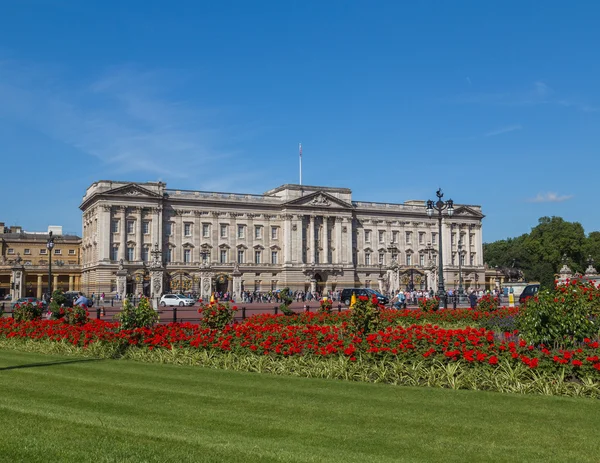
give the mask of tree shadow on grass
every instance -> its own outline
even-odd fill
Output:
[[[68,360],[58,361],[39,363],[33,363],[22,365],[11,366],[5,367],[0,367],[0,371],[18,369],[37,367],[45,367],[66,364],[88,362],[95,362],[105,360],[103,359],[79,359],[75,360]]]

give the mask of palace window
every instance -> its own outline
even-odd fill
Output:
[[[271,229],[271,239],[278,239],[278,227],[274,226],[272,226]]]
[[[172,259],[173,251],[171,247],[168,247],[166,253],[166,262],[172,262]]]
[[[380,252],[379,255],[379,264],[384,264],[385,262],[385,256],[383,252]]]
[[[223,263],[227,263],[227,250],[225,249],[221,249],[220,252],[220,263],[225,264]]]
[[[237,251],[237,262],[240,264],[244,263],[245,251],[241,249]]]
[[[113,246],[111,249],[111,260],[113,261],[117,261],[118,259],[118,248],[117,246]]]
[[[371,265],[371,253],[369,252],[365,252],[365,265]]]
[[[397,261],[398,259],[398,253],[394,251],[392,251],[391,256],[392,261]]]
[[[237,236],[239,239],[243,239],[245,236],[245,226],[243,225],[238,225],[237,230]]]
[[[60,249],[55,249],[54,252],[55,255],[62,255],[62,250]]]
[[[148,221],[143,221],[142,226],[142,231],[144,235],[146,235],[150,234],[150,222]]]
[[[412,265],[412,256],[411,254],[407,254],[406,257],[406,263],[408,266]]]
[[[379,232],[379,243],[384,243],[385,241],[385,231],[381,230]]]
[[[432,233],[432,245],[437,245],[437,233]]]
[[[76,255],[76,250],[72,249],[69,249],[68,254],[72,256],[75,255]]]
[[[393,231],[392,234],[392,242],[394,243],[398,243],[398,231]]]
[[[46,255],[47,253],[47,249],[40,249],[39,252],[40,255]]]
[[[273,264],[277,264],[278,262],[278,252],[276,251],[272,251],[271,254],[271,263]]]
[[[167,222],[166,225],[166,235],[168,236],[172,236],[173,234],[173,223],[169,222]]]
[[[191,250],[189,249],[184,249],[183,254],[184,259],[184,263],[190,263],[191,261]]]
[[[226,224],[221,224],[220,227],[220,237],[223,238],[227,238],[228,234],[228,225]]]
[[[202,225],[202,233],[203,237],[207,238],[210,237],[210,224],[206,224],[206,223]]]
[[[192,224],[190,223],[185,223],[184,226],[184,236],[186,236],[188,237],[192,235]]]
[[[30,249],[24,249],[24,255],[29,255],[31,254]]]
[[[365,230],[364,234],[365,236],[365,242],[370,242],[371,240],[371,230]]]
[[[128,220],[127,223],[127,232],[128,234],[132,234],[134,233],[135,221],[131,220]]]
[[[420,266],[424,266],[425,264],[425,256],[424,254],[420,254],[419,257],[419,264]]]
[[[119,231],[119,220],[112,220],[111,223],[111,229],[113,233],[118,233]]]
[[[134,247],[127,247],[127,260],[129,261],[133,261],[134,259]]]
[[[261,239],[262,237],[262,226],[255,226],[255,231],[254,235],[256,239]]]
[[[412,242],[412,232],[408,231],[406,233],[405,231],[405,236],[406,244],[411,244]]]
[[[463,252],[460,257],[460,263],[463,267],[465,264],[465,257],[464,252]]]
[[[419,232],[419,234],[418,241],[420,245],[424,244],[425,238],[425,233],[423,232]]]
[[[260,264],[261,262],[261,252],[260,250],[256,250],[255,253],[255,264]]]
[[[149,261],[149,248],[147,247],[143,247],[142,250],[142,261],[147,262]]]

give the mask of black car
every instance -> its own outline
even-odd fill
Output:
[[[352,294],[356,294],[356,297],[361,296],[366,296],[371,299],[375,295],[377,298],[379,303],[384,305],[389,303],[389,299],[385,296],[378,292],[372,289],[368,288],[346,288],[342,290],[340,297],[341,300],[344,304],[349,306],[351,302]]]
[[[530,284],[525,287],[519,297],[519,303],[522,304],[526,302],[526,300],[530,298],[535,296],[539,292],[540,284]]]

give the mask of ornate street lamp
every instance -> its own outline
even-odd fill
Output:
[[[50,231],[46,246],[48,250],[49,258],[48,281],[48,304],[50,303],[50,299],[52,296],[52,252],[54,245],[53,231]]]
[[[439,255],[438,295],[440,299],[440,308],[446,308],[446,295],[444,287],[443,268],[443,254],[442,231],[442,212],[447,209],[448,216],[453,216],[453,202],[450,198],[447,202],[442,201],[443,195],[441,188],[437,190],[436,195],[438,199],[435,203],[431,200],[427,200],[427,216],[432,217],[435,209],[438,213],[439,237]]]

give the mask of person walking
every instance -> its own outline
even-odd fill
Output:
[[[475,309],[476,307],[478,298],[477,293],[476,291],[472,291],[469,296],[470,305],[471,309]]]

